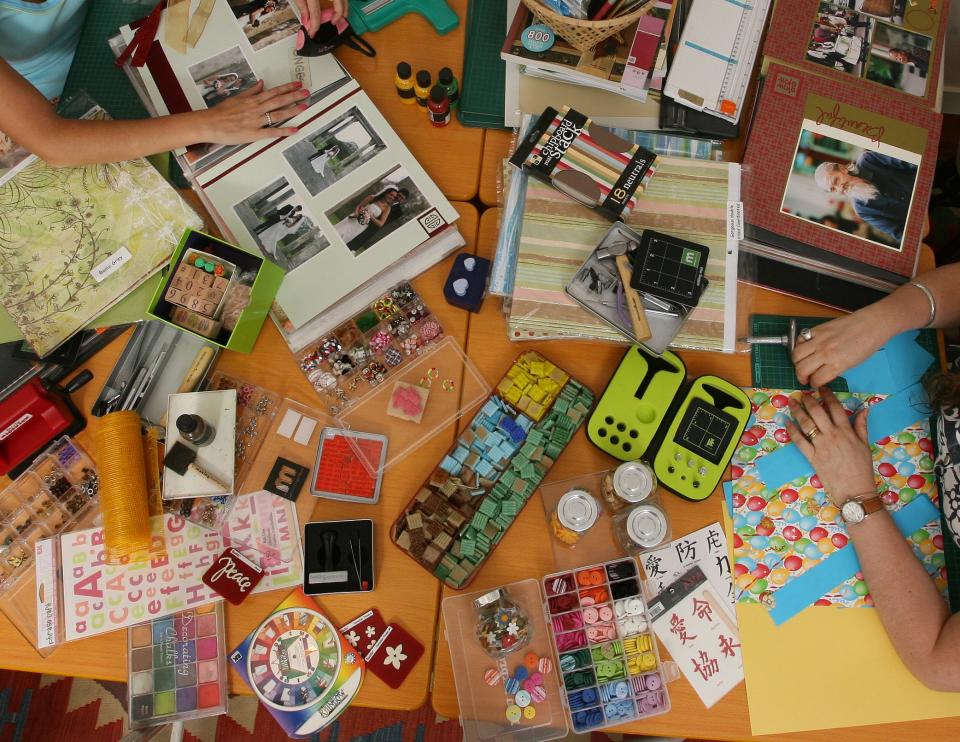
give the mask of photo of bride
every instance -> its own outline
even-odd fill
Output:
[[[405,169],[398,165],[392,170],[363,189],[327,213],[327,217],[352,253],[358,256],[421,213],[430,208],[430,204],[415,185]]]

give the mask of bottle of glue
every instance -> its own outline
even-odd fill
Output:
[[[429,119],[432,125],[439,128],[448,125],[451,119],[450,112],[450,102],[445,90],[441,85],[436,85],[431,90],[428,105],[428,113]]]

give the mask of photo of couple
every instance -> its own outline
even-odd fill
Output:
[[[189,74],[196,85],[207,107],[211,108],[223,101],[243,91],[257,82],[256,76],[239,47],[233,47],[210,58],[197,63],[188,68]]]
[[[327,213],[338,234],[353,254],[358,256],[431,206],[402,166],[398,166]]]
[[[236,205],[234,210],[265,256],[288,271],[292,270],[329,247],[329,241],[314,223],[302,202],[285,178],[280,178]]]

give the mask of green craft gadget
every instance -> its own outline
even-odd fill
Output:
[[[719,377],[705,374],[686,384],[686,369],[681,359],[669,351],[658,357],[635,345],[630,347],[607,386],[587,424],[587,437],[603,451],[620,460],[629,461],[644,458],[650,461],[661,485],[686,499],[703,500],[712,493],[720,481],[751,415],[749,399],[740,388]]]

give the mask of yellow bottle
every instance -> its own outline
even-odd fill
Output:
[[[395,84],[397,92],[404,104],[414,104],[416,100],[412,70],[409,64],[405,62],[401,62],[397,64],[395,78]]]
[[[417,72],[416,81],[414,88],[416,101],[419,106],[426,109],[430,94],[432,83],[430,72],[426,70],[421,70]]]

